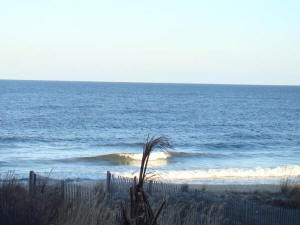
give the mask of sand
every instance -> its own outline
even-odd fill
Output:
[[[191,184],[188,186],[192,189],[197,189],[204,190],[210,192],[249,192],[260,191],[275,192],[279,192],[280,190],[280,185],[278,184],[239,184],[233,185],[235,184],[230,185],[226,184],[226,185],[219,184],[221,185],[207,184]]]
[[[208,192],[214,192],[218,193],[225,192],[256,192],[254,191],[263,192],[270,192],[274,193],[280,191],[280,185],[278,184],[188,184],[190,190],[196,189]],[[95,185],[100,183],[104,184],[106,180],[102,180],[98,182],[80,182],[80,185],[87,186],[95,186]],[[169,183],[167,184],[179,186],[183,184],[173,183]]]

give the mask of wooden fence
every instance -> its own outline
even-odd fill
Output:
[[[96,194],[97,192],[95,183],[84,183],[86,184],[78,183],[74,183],[59,179],[55,179],[37,174],[33,171],[30,171],[29,175],[29,179],[28,186],[29,192],[34,192],[38,186],[49,185],[47,186],[55,185],[60,187],[60,191],[66,199],[72,199],[76,197],[81,197],[91,198],[91,195]],[[105,183],[104,181],[105,190],[104,188],[105,193],[116,196],[121,195],[128,195],[130,187],[132,186],[133,182],[138,182],[134,179],[121,177],[119,176],[115,176],[108,171],[107,170],[107,175]],[[165,195],[176,193],[185,192],[198,191],[196,190],[189,190],[189,187],[186,185],[173,184],[169,184],[161,182],[151,180],[151,181],[144,181],[144,187],[148,194],[150,195],[154,194]]]
[[[37,188],[43,188],[44,185],[47,188],[56,188],[58,194],[61,194],[64,199],[70,201],[74,200],[75,199],[83,199],[89,201],[91,201],[98,197],[97,196],[100,190],[100,186],[95,183],[84,183],[86,184],[78,183],[74,183],[59,179],[54,179],[49,177],[36,174],[34,171],[30,171],[29,177],[28,188],[30,193],[32,193],[36,192]]]
[[[188,192],[196,192],[200,190],[196,189],[193,189],[189,188],[189,186],[185,184],[181,184],[165,183],[157,181],[151,180],[147,181],[147,179],[144,183],[144,188],[150,196],[151,195],[157,193],[157,194],[162,195],[167,195],[175,193]],[[115,176],[108,171],[107,173],[106,186],[106,192],[110,193],[114,195],[122,194],[126,194],[128,195],[130,187],[131,187],[134,182],[137,182],[135,178],[128,178],[117,176]]]
[[[163,210],[162,215],[159,221],[159,224],[168,225],[186,224],[190,225],[197,224],[211,224],[250,225],[300,225],[300,210],[289,209],[259,204],[253,201],[246,200],[242,200],[239,198],[230,198],[222,202],[223,207],[222,212],[225,218],[229,218],[226,224],[219,221],[217,216],[211,217],[217,221],[205,221],[205,216],[202,211],[194,210],[190,210],[188,220],[184,222],[180,220],[180,213],[173,207],[167,207]],[[31,170],[29,177],[29,191],[34,192],[38,185],[49,184],[55,184],[59,188],[59,192],[66,200],[71,201],[76,198],[79,198],[91,201],[97,197],[99,187],[93,184],[87,185],[72,183],[63,180],[53,179],[38,175]],[[181,194],[188,197],[193,198],[193,196],[204,195],[206,193],[193,189],[186,185],[168,184],[155,181],[145,181],[144,188],[150,196],[161,196],[161,198],[168,198],[168,196],[180,195]],[[136,180],[122,177],[117,177],[108,172],[107,173],[106,183],[104,183],[106,196],[120,197],[125,199],[129,197],[129,189]],[[206,201],[204,197],[205,208],[213,207],[212,202]]]

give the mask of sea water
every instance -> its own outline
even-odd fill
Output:
[[[51,177],[85,180],[105,179],[106,170],[118,175],[132,177],[138,173],[143,145],[147,136],[168,136],[173,148],[153,152],[149,161],[149,170],[156,179],[178,182],[215,183],[275,183],[287,176],[300,176],[300,86],[262,86],[228,85],[124,83],[31,81],[18,81],[0,80],[0,175],[13,171],[16,175],[26,177],[31,170],[44,174],[51,173]]]

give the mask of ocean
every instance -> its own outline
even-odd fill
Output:
[[[300,176],[300,86],[264,86],[230,85],[178,84],[126,83],[85,82],[19,81],[0,80],[0,176],[4,175],[9,171],[13,171],[16,176],[27,177],[30,170],[43,174],[49,174],[53,177],[81,181],[91,181],[105,178],[107,170],[116,175],[131,177],[138,173],[143,144],[147,136],[167,136],[173,148],[163,151],[157,150],[151,154],[149,170],[156,178],[169,182],[226,184],[239,183],[276,183],[287,176]]]

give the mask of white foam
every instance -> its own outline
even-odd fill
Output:
[[[152,152],[150,156],[149,161],[164,160],[165,160],[171,157],[171,154],[166,151],[162,152]],[[139,160],[139,162],[142,158],[142,154],[138,153],[126,153],[122,154],[118,154],[119,156],[127,158],[134,160]]]
[[[187,180],[196,180],[211,179],[215,179],[222,178],[220,179],[243,178],[276,178],[294,176],[292,177],[300,176],[300,166],[285,166],[287,167],[265,168],[243,169],[239,168],[221,169],[197,170],[168,170],[164,171],[158,170],[155,173],[157,178],[159,179],[172,181]],[[132,173],[129,172],[117,172],[116,175],[120,176],[129,177],[133,177],[138,175],[137,171]]]

